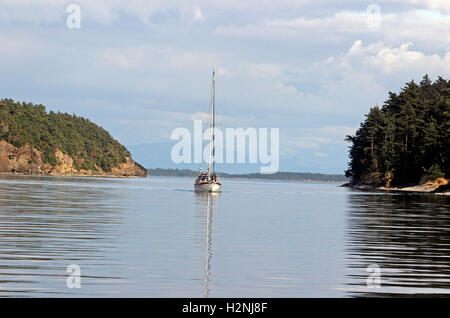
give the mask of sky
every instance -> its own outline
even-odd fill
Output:
[[[441,0],[343,1],[321,0],[164,0],[96,0],[65,1],[61,0],[0,0],[0,97],[43,104],[50,110],[62,111],[86,117],[108,130],[116,139],[130,148],[136,160],[149,167],[171,167],[156,151],[166,153],[175,142],[170,139],[171,132],[178,127],[193,129],[193,119],[208,119],[212,68],[216,70],[216,101],[218,126],[222,128],[233,127],[280,128],[280,170],[341,173],[346,169],[348,146],[344,139],[346,135],[353,134],[371,107],[383,104],[389,91],[398,92],[405,83],[413,79],[417,82],[427,73],[434,81],[439,75],[448,78],[450,73],[450,1]],[[68,28],[67,20],[71,13],[66,11],[70,4],[77,4],[81,11],[80,28]]]

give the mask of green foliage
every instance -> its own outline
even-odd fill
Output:
[[[412,81],[406,84],[399,94],[390,92],[389,97],[381,108],[373,107],[368,114],[366,120],[362,123],[354,136],[347,136],[346,140],[351,143],[349,153],[350,161],[346,176],[357,182],[365,175],[372,173],[383,175],[391,174],[395,185],[417,183],[425,171],[435,164],[442,168],[443,176],[449,176],[450,172],[449,160],[450,142],[450,82],[440,77],[433,83],[426,74],[421,82],[417,84]]]
[[[439,165],[438,164],[433,164],[429,170],[429,176],[431,180],[435,180],[444,176],[444,175],[440,169]]]
[[[34,105],[30,103],[21,103],[8,99],[1,99],[0,104],[0,140],[5,140],[16,147],[21,147],[27,144],[43,152],[43,161],[56,166],[57,162],[55,152],[59,150],[73,158],[75,168],[96,171],[100,169],[107,172],[121,163],[126,162],[126,157],[131,155],[127,149],[118,142],[105,130],[87,119],[65,113],[56,113],[52,111],[48,113],[43,105]]]

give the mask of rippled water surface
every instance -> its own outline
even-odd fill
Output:
[[[442,295],[450,294],[450,198],[429,195],[399,195],[358,192],[332,184],[223,180],[223,192],[217,195],[194,193],[191,178],[158,178],[130,179],[0,176],[0,296],[69,297],[80,296],[97,297],[307,297]],[[81,267],[81,288],[67,288],[67,266],[73,264]],[[379,275],[369,269],[380,269]]]

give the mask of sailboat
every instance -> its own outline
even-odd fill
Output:
[[[213,70],[212,81],[212,92],[211,105],[210,134],[210,143],[209,160],[208,167],[206,171],[204,171],[200,168],[198,169],[197,174],[195,181],[194,186],[195,191],[202,192],[220,192],[221,188],[221,184],[217,175],[215,171],[215,135],[214,137],[215,131],[215,73]]]

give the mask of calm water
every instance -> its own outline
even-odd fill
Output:
[[[326,297],[381,295],[450,294],[450,198],[446,197],[378,194],[358,192],[332,184],[296,183],[225,180],[223,192],[217,195],[193,193],[191,178],[102,179],[96,178],[0,176],[0,296],[69,297],[77,296],[138,297]],[[81,288],[68,289],[66,268],[70,263],[81,267]],[[381,269],[380,288],[367,288],[367,265],[376,264]]]

